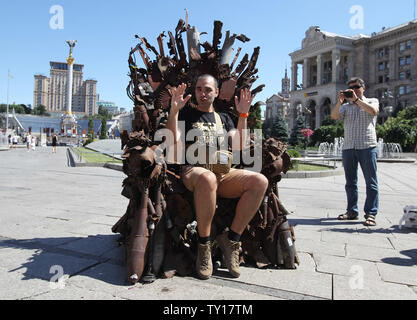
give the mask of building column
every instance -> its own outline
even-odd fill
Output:
[[[348,77],[349,79],[355,77],[354,63],[353,52],[350,52],[348,55]]]
[[[332,54],[332,82],[335,83],[339,82],[340,80],[340,76],[339,78],[340,72],[340,49],[333,49]]]
[[[322,114],[321,109],[322,111],[322,106],[318,104],[317,104],[315,108],[316,112],[315,127],[314,129],[316,129],[320,127],[321,126],[322,118]]]
[[[303,63],[303,89],[305,89],[309,86],[308,85],[309,70],[308,59],[306,58],[304,58]]]
[[[394,80],[398,79],[397,70],[397,53],[395,45],[392,45],[388,47],[390,51],[389,54],[389,60],[390,66],[389,75],[391,83]]]
[[[298,79],[297,80],[298,67],[297,63],[293,61],[292,64],[291,70],[292,70],[291,87],[291,91],[296,91],[297,89],[296,87]]]
[[[320,55],[317,55],[317,81],[316,85],[319,86],[322,84],[322,72],[323,68],[322,63],[322,54],[318,54]]]

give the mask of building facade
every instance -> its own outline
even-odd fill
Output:
[[[310,128],[314,129],[320,126],[325,117],[330,115],[331,110],[337,102],[337,91],[346,89],[348,78],[359,77],[365,81],[366,87],[365,96],[370,97],[377,97],[380,101],[380,112],[377,120],[381,123],[395,111],[417,102],[416,89],[416,82],[412,80],[417,78],[417,19],[408,23],[396,27],[385,29],[370,36],[365,35],[345,36],[323,31],[317,26],[309,27],[302,42],[302,48],[291,53],[292,65],[291,95],[290,102],[291,106],[289,126],[292,128],[298,115],[304,113]]]
[[[287,69],[285,72],[285,76],[282,80],[282,89],[280,93],[272,95],[271,97],[266,100],[265,117],[264,121],[268,127],[272,126],[275,118],[280,114],[281,114],[288,124],[290,113],[290,80],[287,75]]]
[[[118,113],[118,107],[114,102],[104,101],[97,101],[96,105],[97,109],[97,111],[100,106],[108,110],[109,114],[110,114],[114,115]]]
[[[67,75],[68,67],[67,63],[59,62],[50,62],[50,76],[49,78],[43,75],[34,75],[34,107],[37,107],[41,104],[45,106],[48,112],[66,112],[67,80]],[[96,104],[96,94],[97,80],[89,80],[83,81],[83,70],[84,66],[79,64],[73,64],[73,71],[72,99],[71,108],[73,113],[80,113],[88,115],[93,115],[97,113]]]

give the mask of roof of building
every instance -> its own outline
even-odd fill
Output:
[[[55,132],[60,132],[61,128],[61,119],[57,118],[41,116],[29,115],[15,114],[16,118],[21,124],[25,131],[28,131],[30,127],[34,132],[37,132],[44,128],[48,128],[52,129],[53,128]],[[81,130],[85,130],[88,131],[88,125],[89,119],[79,119],[75,122],[80,126]],[[97,132],[101,130],[101,119],[93,119],[94,128],[94,132]]]

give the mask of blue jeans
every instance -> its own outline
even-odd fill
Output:
[[[357,182],[358,178],[357,174],[358,170],[358,163],[360,164],[366,184],[366,199],[364,209],[365,214],[376,215],[378,212],[378,205],[379,201],[378,192],[377,169],[377,152],[376,147],[366,149],[358,150],[353,149],[343,150],[342,155],[344,169],[345,173],[346,183],[345,187],[347,198],[347,211],[358,214],[358,208],[357,204],[358,198],[358,189]]]

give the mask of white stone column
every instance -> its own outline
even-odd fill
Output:
[[[348,55],[348,82],[350,78],[355,77],[354,62],[353,52],[350,52]]]
[[[332,54],[332,82],[335,83],[339,82],[340,80],[339,76],[340,74],[340,49],[333,49]]]
[[[303,63],[303,89],[306,89],[308,86],[308,80],[309,72],[308,59],[306,58],[304,58]]]
[[[297,80],[298,67],[297,63],[293,61],[292,64],[291,70],[292,70],[291,87],[291,91],[296,91],[297,89],[296,87],[298,79]]]
[[[318,54],[317,57],[317,80],[316,85],[319,86],[322,84],[322,77],[323,77],[322,73],[323,69],[322,62],[322,54]]]
[[[322,111],[322,106],[318,104],[317,104],[315,108],[316,114],[315,124],[315,128],[313,129],[316,129],[320,127],[322,119],[322,114],[321,109]]]
[[[71,114],[72,112],[72,97],[73,77],[73,67],[74,59],[72,58],[68,58],[67,60],[68,64],[67,79],[67,87],[66,106],[66,110],[67,114]]]

